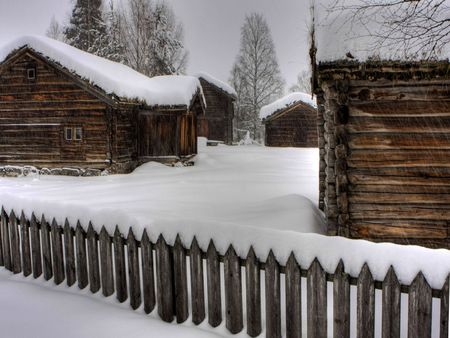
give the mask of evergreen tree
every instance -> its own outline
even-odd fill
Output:
[[[124,63],[126,62],[124,41],[123,32],[123,28],[122,17],[120,13],[115,9],[113,1],[111,0],[109,4],[109,9],[105,14],[106,34],[105,38],[107,42],[103,46],[103,48],[98,55],[102,56],[116,62]]]

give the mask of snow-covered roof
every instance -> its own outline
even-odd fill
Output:
[[[260,111],[260,119],[264,119],[277,112],[286,108],[294,105],[300,102],[306,103],[314,108],[317,108],[316,99],[311,97],[311,94],[300,92],[295,92],[289,94],[284,97],[277,100],[272,103],[262,107]]]
[[[113,94],[123,99],[139,101],[150,106],[189,106],[193,98],[198,92],[202,93],[200,82],[195,76],[161,76],[150,78],[122,64],[108,60],[80,50],[64,43],[47,37],[31,35],[18,38],[0,47],[0,64],[13,52],[25,46],[53,61],[92,84],[100,88],[109,95]]]
[[[237,94],[234,88],[233,88],[228,84],[216,78],[205,72],[200,72],[194,75],[199,79],[201,78],[212,84],[218,88],[222,90],[228,94],[234,97],[237,97]]]

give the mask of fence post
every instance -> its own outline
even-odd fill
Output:
[[[408,320],[408,338],[419,337],[424,338],[431,337],[432,307],[432,291],[423,274],[420,271],[410,286],[409,291]]]
[[[99,238],[100,246],[100,261],[101,275],[102,293],[106,298],[114,293],[113,266],[112,259],[112,252],[111,239],[104,225],[101,230]]]
[[[78,285],[80,289],[84,289],[88,284],[88,271],[87,264],[86,241],[86,234],[78,220],[75,233],[76,241],[76,252],[77,260],[76,269],[77,273]]]
[[[260,271],[259,261],[258,261],[253,248],[252,246],[247,254],[246,261],[246,294],[247,316],[247,334],[252,337],[258,336],[262,332],[261,311],[261,294]]]
[[[334,309],[333,334],[334,338],[346,338],[350,337],[350,290],[349,277],[345,270],[344,264],[341,259],[334,273],[333,288],[333,305]]]
[[[218,254],[214,244],[211,239],[207,251],[207,282],[208,304],[208,322],[212,327],[216,327],[221,324],[222,320],[222,311],[220,272],[220,263]]]
[[[41,246],[41,237],[36,218],[34,213],[32,213],[30,225],[31,231],[31,247],[32,259],[33,273],[33,277],[36,278],[40,277],[42,273],[42,269]]]
[[[61,284],[65,277],[64,274],[64,261],[63,257],[62,236],[62,231],[53,217],[51,228],[51,240],[53,256],[54,280],[55,284]]]
[[[123,303],[128,298],[126,276],[125,259],[124,240],[121,235],[119,228],[116,226],[113,239],[114,247],[114,257],[115,269],[116,291],[116,295],[118,302]]]
[[[357,338],[374,338],[374,326],[375,304],[375,293],[373,277],[367,264],[364,264],[360,273],[358,277],[357,284]]]
[[[74,233],[66,217],[64,227],[64,240],[65,258],[66,278],[68,286],[72,286],[76,280],[76,267],[75,263],[74,244]]]
[[[177,321],[177,323],[181,323],[187,320],[189,315],[188,310],[188,297],[187,282],[186,259],[186,255],[185,250],[181,242],[179,235],[177,235],[173,249],[174,275],[175,299],[175,310]]]
[[[173,258],[170,252],[170,249],[162,235],[160,235],[156,245],[156,267],[157,293],[158,313],[162,320],[168,322],[172,322],[174,315],[174,297],[175,299],[173,280]]]
[[[129,283],[130,306],[134,310],[138,308],[141,304],[140,274],[139,265],[138,249],[137,242],[134,235],[131,227],[130,226],[127,239],[128,259]]]
[[[144,228],[144,230],[141,241],[142,268],[143,282],[144,311],[148,314],[152,312],[155,306],[155,300],[154,277],[154,269],[153,258],[152,245],[147,234],[147,232]]]
[[[2,241],[3,257],[4,265],[7,270],[12,271],[11,254],[10,242],[9,227],[8,217],[5,210],[2,207],[0,218],[1,216],[1,225]]]
[[[89,224],[87,234],[88,261],[89,271],[89,280],[90,292],[94,293],[98,292],[100,288],[100,276],[99,265],[98,248],[97,235],[95,231],[91,222]]]
[[[41,226],[42,248],[43,262],[44,274],[44,278],[45,280],[49,280],[53,277],[52,260],[51,254],[50,235],[49,226],[46,220],[44,215],[42,215],[41,222]]]
[[[441,291],[441,298],[440,321],[440,338],[448,338],[449,336],[449,294],[450,274],[447,278]]]
[[[194,236],[190,249],[190,263],[191,285],[192,318],[192,320],[195,325],[199,325],[205,318],[205,302],[204,289],[203,266],[203,262],[202,253],[200,249],[197,241]]]
[[[301,326],[302,321],[301,312],[301,271],[293,253],[291,253],[286,265],[286,275],[285,273],[286,284],[286,338],[300,338],[302,333]]]
[[[13,273],[16,274],[20,273],[22,270],[21,264],[20,243],[20,239],[18,227],[18,223],[17,218],[14,212],[15,211],[11,211],[9,219],[10,235],[11,253],[11,257]]]
[[[22,262],[23,272],[24,276],[29,276],[32,272],[31,256],[30,249],[30,239],[29,230],[30,226],[29,222],[26,218],[22,210],[20,219],[21,231],[21,240]]]
[[[241,271],[240,261],[232,245],[230,245],[225,256],[224,261],[225,298],[226,318],[226,328],[233,334],[241,332],[243,328],[242,292]]]
[[[400,338],[400,301],[401,295],[400,284],[396,275],[393,267],[391,266],[388,271],[382,284],[382,338]]]
[[[265,275],[265,284],[266,306],[266,336],[270,338],[276,338],[281,337],[281,308],[280,304],[281,300],[280,289],[280,280],[279,265],[271,249],[266,262]]]
[[[308,270],[307,275],[307,325],[308,337],[323,338],[327,338],[327,284],[325,272],[316,257],[312,263]]]

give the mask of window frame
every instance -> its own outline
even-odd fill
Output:
[[[26,72],[27,80],[31,81],[35,81],[36,79],[36,67],[32,66],[28,66],[26,70]],[[30,74],[31,72],[33,76],[31,78]]]
[[[73,141],[73,128],[71,127],[65,127],[64,130],[64,137],[66,141]],[[70,130],[70,137],[68,137],[69,134],[68,133]]]
[[[73,140],[78,141],[82,141],[83,137],[83,128],[81,127],[74,127],[73,130]],[[78,137],[78,133],[77,133],[79,130],[79,139]]]

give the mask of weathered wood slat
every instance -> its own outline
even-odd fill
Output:
[[[272,251],[271,250],[266,261],[265,272],[265,283],[266,305],[266,337],[273,338],[281,337],[281,311],[280,276],[279,265]]]
[[[93,227],[92,223],[89,223],[87,234],[86,239],[87,237],[88,258],[89,276],[89,280],[90,292],[94,293],[98,292],[100,288],[100,278],[99,259],[97,235]]]
[[[49,280],[53,277],[52,258],[51,252],[50,235],[49,225],[44,216],[42,214],[41,223],[41,233],[42,245],[43,265],[44,279]]]
[[[51,239],[52,251],[54,274],[54,280],[55,284],[59,284],[63,281],[65,277],[64,268],[63,247],[62,242],[62,229],[58,225],[55,219],[53,218],[51,226]]]
[[[246,295],[247,327],[247,334],[252,337],[259,336],[262,330],[261,311],[261,292],[260,269],[259,262],[252,247],[251,246],[246,259]]]
[[[224,270],[225,292],[226,325],[227,329],[233,334],[241,332],[243,328],[242,292],[241,271],[240,260],[232,246],[230,246],[224,258]]]
[[[188,308],[188,296],[187,279],[186,256],[185,249],[184,249],[179,236],[177,236],[174,246],[173,251],[174,273],[175,299],[175,308],[177,323],[181,323],[185,321],[189,317]]]
[[[385,278],[382,284],[382,338],[400,338],[400,297],[401,295],[400,284],[394,270],[392,266],[391,266],[387,273]]]
[[[34,212],[31,217],[30,225],[31,239],[31,249],[32,261],[33,277],[36,278],[40,277],[42,274],[42,268],[41,245],[41,237],[40,232]]]
[[[309,268],[307,274],[307,305],[308,310],[307,315],[307,327],[308,337],[327,338],[327,286],[326,275],[318,260],[316,258]]]
[[[101,230],[99,238],[100,246],[100,260],[101,276],[102,292],[105,297],[111,296],[114,292],[114,277],[113,273],[112,250],[112,246],[111,239],[104,225]]]
[[[292,252],[287,262],[285,275],[286,281],[286,338],[300,338],[302,333],[301,306],[301,273],[300,268],[293,253]]]
[[[126,276],[125,257],[124,240],[117,225],[116,227],[113,240],[114,246],[114,265],[116,288],[116,294],[117,300],[121,303],[125,301],[128,297],[127,285]]]
[[[77,274],[78,286],[81,289],[83,289],[89,284],[88,275],[87,254],[86,249],[86,234],[78,221],[77,223],[75,234],[76,240],[76,270]]]
[[[5,210],[2,207],[1,216],[0,214],[1,219],[1,223],[2,243],[2,250],[3,255],[4,265],[6,269],[12,271],[11,254],[10,242],[9,225],[8,217]]]
[[[357,337],[362,338],[373,338],[374,336],[375,305],[375,294],[374,281],[368,265],[365,263],[358,277],[357,284]]]
[[[195,325],[199,325],[205,318],[205,298],[204,287],[203,266],[203,262],[202,253],[195,236],[191,244],[190,253],[190,264],[191,286],[192,319],[192,320]]]
[[[222,320],[222,303],[221,298],[220,265],[219,256],[212,240],[211,240],[208,247],[207,252],[207,282],[208,304],[208,322],[212,327],[216,327],[221,324]]]
[[[15,211],[11,211],[9,218],[10,241],[11,249],[11,255],[12,271],[16,274],[22,272],[21,260],[20,247],[19,226],[17,218],[14,212]]]
[[[333,308],[334,306],[333,333],[335,338],[350,338],[350,292],[349,275],[345,271],[344,264],[341,259],[336,269],[334,274],[333,285]]]
[[[134,310],[140,306],[142,301],[141,298],[140,277],[139,258],[137,242],[133,233],[132,229],[130,227],[127,239],[128,259],[129,283],[130,306]]]
[[[21,233],[21,244],[22,260],[22,264],[23,272],[24,276],[29,276],[32,272],[32,267],[30,247],[30,237],[29,232],[30,224],[22,211],[20,219]]]
[[[424,338],[431,337],[432,309],[432,295],[431,288],[422,273],[420,271],[414,280],[409,289],[408,319],[408,338],[419,337]]]
[[[4,266],[3,248],[3,243],[2,226],[2,216],[1,216],[3,212],[3,208],[2,206],[0,213],[0,266]]]
[[[64,245],[65,261],[66,281],[68,286],[72,286],[76,280],[76,263],[75,259],[74,240],[74,232],[69,223],[67,219],[65,219],[64,228],[63,230],[64,234]]]
[[[162,235],[161,234],[156,244],[156,268],[157,294],[158,314],[163,321],[172,322],[175,312],[174,306],[175,300],[174,288],[173,265],[173,258],[171,254],[170,249]]]
[[[155,306],[156,302],[155,298],[154,271],[153,254],[152,249],[152,245],[145,229],[144,230],[141,241],[142,268],[143,282],[144,311],[148,314],[152,312]]]
[[[441,296],[440,319],[440,338],[445,338],[449,337],[449,300],[450,294],[449,296],[450,275],[449,275],[446,280],[441,292]]]

